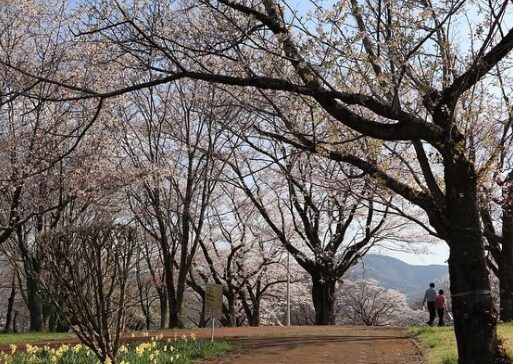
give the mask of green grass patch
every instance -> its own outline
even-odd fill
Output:
[[[160,337],[150,338],[145,343],[122,345],[116,358],[116,364],[189,364],[197,359],[211,357],[232,350],[234,346],[224,341],[213,342],[202,340],[197,340],[193,337],[176,340],[170,339],[164,339]],[[56,348],[32,346],[28,344],[21,347],[11,346],[11,352],[0,354],[0,363],[5,364],[96,364],[101,363],[91,350],[81,344],[75,345],[62,345]]]
[[[178,352],[184,353],[184,356],[187,361],[183,363],[188,363],[194,360],[198,359],[202,359],[210,357],[234,350],[235,348],[233,345],[225,341],[214,341],[214,342],[203,340],[197,340],[195,341],[190,341],[186,343],[182,342],[178,342],[173,345]]]
[[[68,339],[77,337],[72,333],[47,333],[30,332],[26,333],[4,333],[0,334],[0,345],[7,344],[16,344],[22,342],[47,341]]]
[[[416,337],[427,349],[427,364],[457,364],[457,352],[456,341],[453,327],[440,327],[420,326],[409,329],[409,334]],[[510,356],[513,354],[513,326],[512,322],[507,324],[498,324],[498,335],[504,340],[504,344]]]
[[[422,344],[428,348],[427,355],[427,363],[430,364],[441,364],[439,363],[448,364],[457,363],[456,356],[457,353],[454,332],[452,327],[439,327],[421,326],[412,328],[409,333],[417,338]]]

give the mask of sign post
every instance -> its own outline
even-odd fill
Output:
[[[207,284],[205,291],[205,316],[206,318],[210,317],[212,322],[211,325],[211,341],[214,341],[215,319],[221,319],[222,313],[222,296],[223,289],[222,285],[214,284]]]

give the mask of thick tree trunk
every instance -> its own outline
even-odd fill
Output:
[[[501,253],[500,274],[499,278],[500,300],[500,321],[507,322],[513,321],[513,247],[503,244],[503,249]],[[505,259],[509,256],[509,260]]]
[[[487,274],[482,275],[487,271],[483,267],[485,263],[479,260],[484,260],[484,255],[480,256],[472,252],[471,243],[467,247],[451,248],[449,263],[449,268],[451,283],[451,291],[455,330],[458,345],[459,363],[464,364],[489,364],[494,363],[498,343],[496,332],[497,317],[490,292],[490,287]]]
[[[513,321],[513,172],[506,180],[503,186],[503,197],[504,199],[502,215],[502,243],[501,260],[499,265],[500,273],[500,319],[505,322]]]
[[[329,280],[318,276],[316,277],[312,277],[313,282],[312,289],[312,296],[315,312],[315,325],[335,325],[335,290],[336,280]]]
[[[451,288],[452,305],[454,313],[454,323],[460,364],[490,364],[499,362],[506,363],[511,361],[495,361],[504,355],[500,347],[496,332],[497,314],[492,301],[490,282],[485,257],[483,239],[479,219],[476,192],[476,182],[475,173],[471,164],[467,162],[464,156],[455,156],[445,165],[446,187],[446,195],[447,241],[450,247],[449,268]]]
[[[16,294],[16,283],[15,274],[13,274],[12,282],[11,287],[11,292],[8,301],[4,331],[5,333],[9,332],[9,330],[11,323],[13,314],[14,302]]]

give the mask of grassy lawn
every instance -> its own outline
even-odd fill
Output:
[[[53,340],[59,340],[73,338],[76,336],[72,333],[42,333],[30,332],[28,333],[18,333],[14,334],[10,333],[4,334],[0,334],[0,345],[6,344],[10,344],[22,342],[46,341]]]
[[[410,329],[410,333],[414,336],[424,345],[428,348],[427,357],[427,364],[457,364],[457,354],[455,337],[453,327],[445,327],[441,328],[437,327],[422,326]],[[513,353],[513,324],[500,324],[498,327],[498,333],[503,339],[505,345],[511,356]]]

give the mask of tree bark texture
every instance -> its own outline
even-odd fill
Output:
[[[502,243],[501,260],[499,265],[500,275],[500,319],[505,322],[513,321],[513,171],[503,184],[503,199],[504,197],[502,216]]]
[[[497,316],[493,303],[489,278],[479,217],[476,188],[476,176],[472,165],[466,161],[463,155],[453,154],[453,159],[446,158],[445,169],[446,191],[446,204],[445,213],[447,221],[447,241],[450,247],[449,267],[452,303],[454,315],[454,324],[460,364],[490,364],[499,362],[504,354],[499,343],[496,332]]]
[[[158,291],[160,306],[160,329],[165,329],[166,327],[167,313],[168,310],[167,305],[167,297],[164,290],[160,290]]]
[[[41,298],[39,292],[39,285],[38,278],[34,272],[30,270],[26,272],[27,275],[26,280],[27,302],[27,308],[29,312],[29,317],[30,321],[29,328],[30,331],[39,332],[43,331],[43,314]]]
[[[7,307],[6,318],[3,332],[4,331],[5,333],[9,332],[9,331],[11,324],[13,314],[14,302],[16,294],[16,278],[14,273],[13,276],[11,286],[11,292],[8,299],[8,303]]]
[[[324,277],[314,276],[312,278],[312,296],[315,312],[315,325],[335,325],[335,299],[336,301],[335,292],[336,280],[329,280]]]

